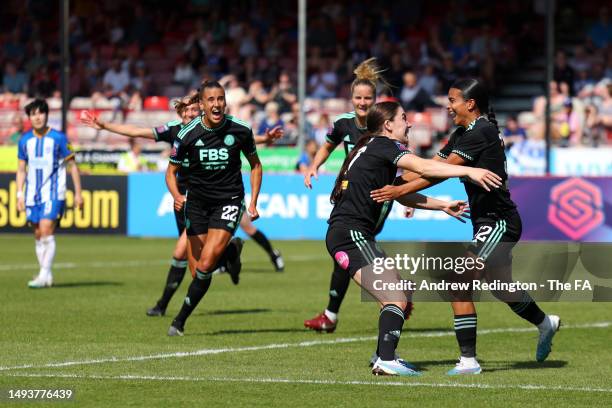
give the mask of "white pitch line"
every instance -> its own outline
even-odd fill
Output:
[[[74,262],[62,262],[54,263],[53,268],[58,269],[95,268],[103,268],[107,269],[127,267],[155,266],[160,265],[170,265],[170,261],[167,259],[135,261],[103,261],[76,263]],[[34,269],[38,269],[40,265],[31,263],[27,264],[19,263],[21,264],[10,264],[0,265],[0,271],[27,270]],[[285,261],[296,262],[305,262],[310,261],[331,259],[329,256],[325,257],[321,257],[302,255],[284,257]],[[270,262],[262,257],[256,258],[245,257],[240,259],[244,262],[256,262],[261,261]]]
[[[414,382],[407,378],[405,382],[395,381],[350,381],[303,379],[268,378],[242,378],[208,377],[168,376],[124,375],[115,376],[103,375],[59,374],[11,374],[5,375],[11,377],[46,378],[58,378],[81,379],[138,381],[172,381],[195,382],[227,382],[250,383],[287,384],[332,385],[354,385],[377,386],[406,387],[460,388],[475,389],[509,389],[532,390],[562,391],[583,392],[612,393],[612,389],[608,388],[577,387],[549,386],[534,384],[500,385],[494,385],[478,383],[473,384],[453,383],[440,383]]]
[[[186,352],[177,352],[142,356],[122,357],[112,357],[97,359],[75,361],[53,362],[40,365],[34,364],[29,364],[17,366],[0,367],[0,372],[23,369],[36,369],[98,364],[109,363],[142,361],[173,358],[179,358],[217,354],[292,348],[295,347],[309,347],[323,345],[330,345],[377,340],[376,336],[342,338],[330,340],[320,340],[306,341],[295,343],[275,343],[263,345],[229,348],[204,349]],[[421,338],[455,336],[455,331],[437,331],[412,333],[408,330],[404,333],[404,337],[413,338]],[[528,328],[509,328],[487,329],[479,330],[478,335],[501,333],[511,333],[532,332],[537,329],[530,327]],[[572,329],[607,328],[611,326],[612,322],[606,321],[604,322],[597,322],[579,325],[563,326],[563,330]]]

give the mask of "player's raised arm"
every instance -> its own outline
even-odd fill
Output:
[[[153,129],[129,124],[116,124],[114,123],[101,121],[99,118],[89,111],[85,110],[81,114],[80,120],[83,125],[99,130],[107,130],[107,131],[129,137],[140,137],[155,140],[155,135]]]

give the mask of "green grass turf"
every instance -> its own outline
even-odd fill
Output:
[[[361,302],[359,290],[353,283],[341,309],[339,329],[333,334],[317,334],[303,330],[302,321],[325,308],[331,263],[322,242],[275,242],[286,258],[286,272],[276,274],[264,253],[251,241],[245,245],[240,286],[233,286],[227,275],[215,275],[211,289],[187,324],[185,337],[169,339],[165,332],[178,309],[190,280],[186,277],[164,318],[148,318],[144,313],[161,294],[174,241],[170,240],[58,235],[54,289],[30,290],[25,285],[36,271],[33,240],[29,235],[0,235],[0,298],[2,302],[0,348],[0,367],[34,365],[29,368],[0,370],[0,387],[5,395],[8,388],[74,388],[76,406],[284,406],[374,406],[378,407],[419,406],[612,406],[612,328],[570,328],[578,324],[612,321],[612,310],[607,303],[544,303],[545,311],[561,315],[566,326],[555,339],[553,353],[542,365],[533,362],[537,335],[536,331],[482,334],[477,341],[483,371],[482,375],[449,379],[445,374],[458,355],[448,303],[420,303],[405,328],[398,352],[424,370],[421,378],[373,377],[366,365],[375,345],[378,312],[375,304]],[[232,348],[325,340],[366,337],[360,341],[155,359],[44,367],[48,363],[142,356],[209,349]],[[478,306],[480,330],[499,328],[529,328],[529,324],[514,316],[502,303],[483,303]],[[448,335],[424,337],[431,332],[446,331]],[[519,386],[536,386],[544,389],[526,389]],[[9,406],[8,401],[0,399],[0,406]],[[46,375],[50,377],[22,377],[26,375]]]

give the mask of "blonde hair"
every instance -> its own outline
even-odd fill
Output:
[[[391,85],[380,75],[385,71],[381,69],[376,62],[376,58],[372,57],[360,63],[353,71],[356,77],[351,84],[351,94],[353,93],[356,86],[361,85],[369,85],[373,90],[376,95],[377,83],[380,82],[387,87]]]
[[[199,96],[196,92],[196,94],[191,94],[183,97],[174,101],[174,106],[175,110],[179,115],[189,106],[195,103],[199,103]]]

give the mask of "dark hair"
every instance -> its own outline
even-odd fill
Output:
[[[499,133],[499,128],[493,107],[489,100],[488,92],[484,85],[476,79],[469,78],[467,79],[460,79],[455,81],[451,86],[451,88],[459,89],[461,92],[464,100],[474,99],[477,107],[481,114],[486,114],[489,120],[496,128]]]
[[[197,94],[200,95],[204,92],[205,89],[214,88],[218,88],[224,90],[224,88],[218,81],[214,80],[207,80],[203,82],[202,82],[198,90]]]
[[[357,142],[345,159],[340,170],[335,182],[334,187],[330,196],[330,202],[333,204],[337,203],[342,197],[344,189],[343,185],[349,165],[360,149],[367,144],[374,135],[381,133],[385,121],[392,120],[396,113],[401,106],[398,102],[390,101],[375,103],[370,109],[366,117],[367,132],[359,138]]]
[[[44,114],[48,114],[49,110],[48,104],[47,104],[46,100],[38,98],[36,99],[35,99],[27,105],[25,107],[25,113],[29,116],[38,110],[40,112]]]

